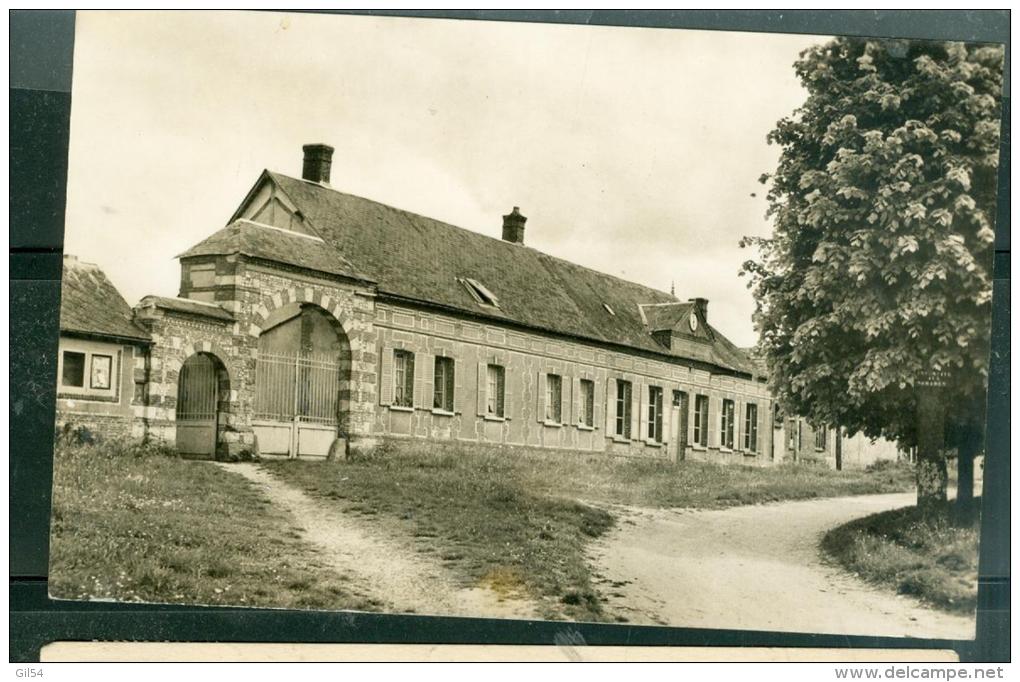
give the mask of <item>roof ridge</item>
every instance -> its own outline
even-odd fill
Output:
[[[542,257],[551,259],[607,277],[633,286],[637,286],[660,295],[669,296],[666,292],[657,290],[650,286],[629,280],[614,274],[605,272],[540,250],[525,244],[513,243],[494,236],[472,230],[429,216],[410,210],[387,204],[377,200],[343,191],[331,186],[324,185],[288,175],[283,173],[266,169],[266,173],[272,176],[278,176],[316,188],[334,192],[341,195],[368,202],[395,211],[443,225],[448,227],[475,235],[510,248],[527,248]]]

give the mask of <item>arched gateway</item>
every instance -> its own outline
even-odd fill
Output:
[[[229,376],[221,362],[212,354],[201,352],[190,355],[181,367],[178,379],[177,399],[175,420],[176,424],[176,445],[180,454],[212,458],[216,456],[221,416],[221,403],[229,399]]]
[[[336,439],[346,437],[345,413],[341,389],[350,372],[350,344],[340,324],[320,307],[306,302],[292,302],[273,311],[261,326],[257,350],[254,412],[252,424],[262,455],[315,458],[326,458]]]

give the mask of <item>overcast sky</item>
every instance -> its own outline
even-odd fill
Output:
[[[742,235],[769,233],[759,175],[774,168],[779,150],[766,144],[766,133],[805,98],[791,67],[799,52],[824,38],[791,35],[261,13],[77,13],[65,251],[101,265],[132,305],[146,294],[177,295],[179,278],[177,255],[224,225],[264,167],[300,177],[302,143],[324,142],[335,146],[331,184],[336,188],[498,237],[503,214],[516,204],[527,217],[527,245],[667,292],[674,281],[678,298],[708,297],[710,322],[740,346],[754,344],[752,296],[737,273],[748,252],[737,247]]]

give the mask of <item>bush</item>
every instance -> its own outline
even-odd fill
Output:
[[[178,454],[175,449],[161,441],[144,442],[128,437],[105,438],[98,436],[85,426],[67,423],[55,433],[54,455],[58,458],[86,457],[112,459],[144,459],[154,457],[178,458]]]
[[[912,466],[908,463],[890,459],[882,459],[871,463],[865,467],[865,473],[877,473],[900,469],[908,469]]]

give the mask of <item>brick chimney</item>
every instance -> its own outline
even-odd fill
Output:
[[[302,178],[307,181],[328,185],[330,180],[331,161],[334,147],[324,144],[305,144],[303,148],[304,156],[303,161]]]
[[[524,235],[525,225],[527,218],[520,213],[519,207],[515,206],[509,214],[503,216],[503,224],[502,239],[509,242],[520,244],[524,244]]]
[[[689,302],[693,303],[695,308],[698,312],[702,320],[707,323],[708,322],[707,315],[708,299],[704,298],[690,298]]]

